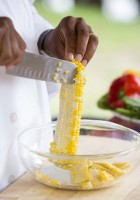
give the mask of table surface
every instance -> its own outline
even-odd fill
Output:
[[[0,200],[59,200],[57,199],[66,200],[79,200],[77,199],[84,200],[115,200],[140,200],[140,161],[136,169],[127,177],[126,177],[124,181],[113,186],[109,188],[99,190],[87,191],[74,191],[58,189],[52,188],[44,185],[38,182],[28,173],[25,174],[5,190],[4,191],[0,193]],[[109,120],[111,121],[115,120],[113,119],[114,120]]]

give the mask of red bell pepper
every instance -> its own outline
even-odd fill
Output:
[[[124,107],[125,103],[121,100],[120,101],[119,95],[122,90],[123,90],[124,84],[124,77],[121,77],[117,79],[113,81],[113,82],[110,87],[109,92],[108,101],[109,105],[113,108],[120,107]]]
[[[140,94],[140,77],[135,76],[131,74],[127,74],[125,77],[124,90],[125,94],[129,96],[131,96],[136,93],[136,94]]]
[[[130,74],[126,74],[122,76],[113,81],[113,83],[111,85],[109,90],[108,103],[112,108],[125,107],[125,104],[121,99],[122,96],[130,96],[136,98],[140,98],[140,77],[139,77],[135,75]]]

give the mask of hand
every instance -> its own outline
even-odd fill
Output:
[[[15,29],[11,20],[7,17],[0,17],[0,65],[5,66],[7,67],[12,66],[19,63],[21,60],[24,54],[24,51],[26,47],[26,45],[22,38],[21,37]]]
[[[47,34],[44,40],[43,47],[43,48],[48,55],[62,59],[69,60],[73,60],[74,58],[79,61],[85,66],[90,60],[94,54],[96,50],[98,44],[98,40],[97,36],[94,35],[90,26],[88,26],[82,18],[77,18],[69,16],[62,19],[62,20],[56,28]]]

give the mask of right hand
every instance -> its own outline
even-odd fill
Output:
[[[68,16],[64,18],[63,18],[57,27],[48,33],[45,38],[43,44],[45,52],[49,55],[55,57],[62,59],[71,61],[71,60],[75,59],[80,62],[85,66],[91,59],[95,52],[98,45],[98,39],[93,32],[91,28],[85,21],[82,17],[78,18],[72,16]]]
[[[25,51],[26,45],[22,38],[21,37],[15,29],[11,19],[7,17],[0,17],[0,65],[8,67],[18,64],[21,60],[23,56]]]

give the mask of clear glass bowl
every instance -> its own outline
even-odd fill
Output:
[[[140,158],[140,135],[136,132],[132,130],[114,123],[105,121],[95,120],[82,120],[81,123],[80,132],[77,155],[61,155],[51,154],[49,151],[50,139],[51,137],[53,142],[53,136],[55,131],[56,123],[57,122],[53,122],[47,125],[39,127],[32,128],[22,132],[18,139],[20,153],[22,161],[27,170],[34,175],[37,180],[47,185],[54,187],[66,189],[81,190],[86,190],[99,189],[109,187],[119,182],[124,180],[135,168],[139,158]]]

